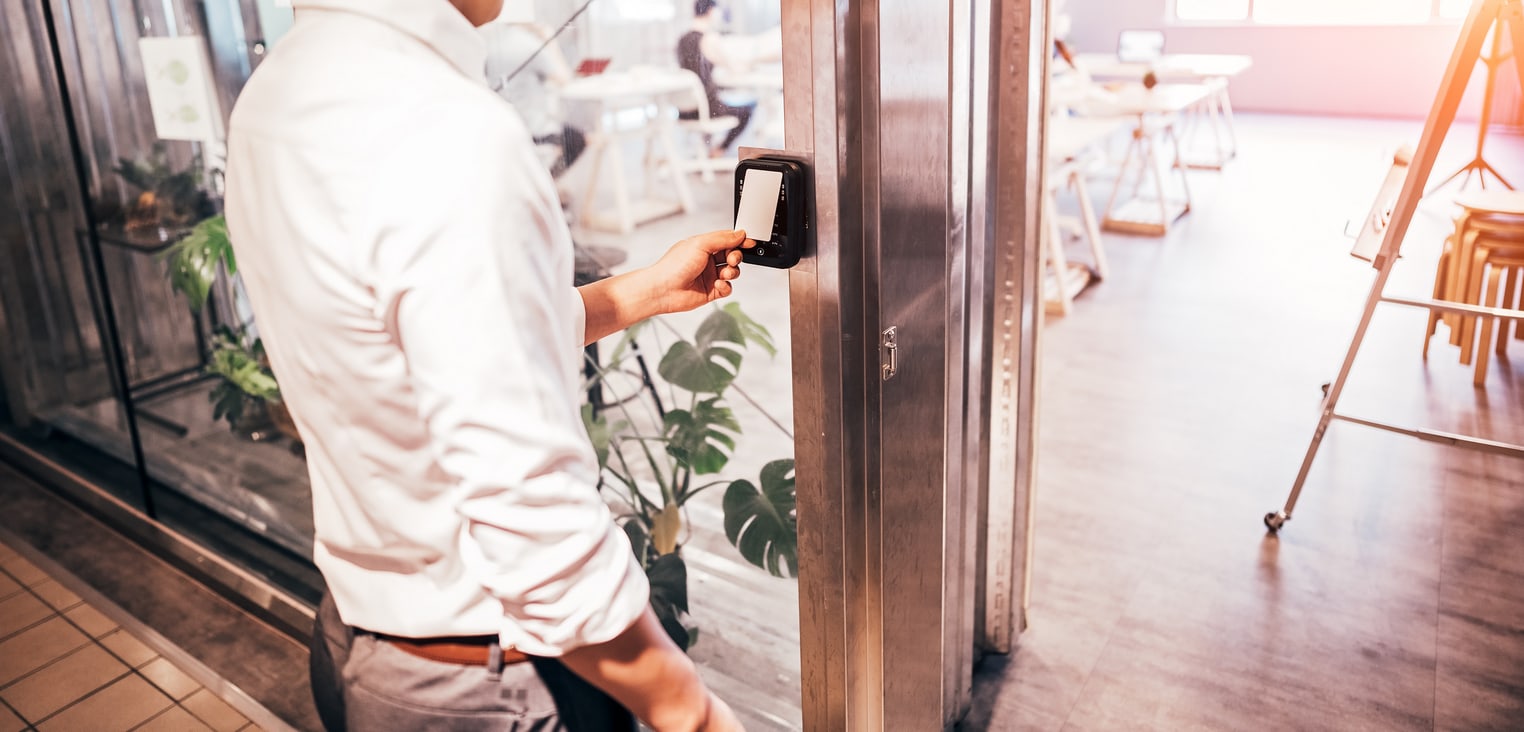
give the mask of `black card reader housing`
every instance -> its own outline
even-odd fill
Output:
[[[765,241],[758,240],[756,246],[743,250],[743,261],[750,264],[783,269],[795,266],[813,241],[813,228],[809,213],[813,199],[809,188],[809,176],[805,163],[780,157],[762,156],[739,161],[735,171],[735,213],[739,210],[747,170],[758,169],[783,173],[771,237]]]

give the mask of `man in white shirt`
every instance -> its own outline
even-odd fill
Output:
[[[743,55],[731,52],[725,39],[717,31],[727,12],[721,8],[716,0],[695,0],[692,28],[679,38],[676,52],[679,66],[697,76],[703,88],[710,118],[733,117],[737,122],[718,143],[710,140],[712,157],[722,157],[748,127],[756,103],[732,105],[723,99],[715,76],[717,66],[733,71],[743,69],[749,64]],[[699,119],[698,109],[680,113],[682,119]]]
[[[564,715],[595,710],[582,729],[613,729],[620,712],[599,712],[595,689],[576,686],[568,668],[659,730],[737,729],[734,715],[699,681],[694,664],[668,639],[649,608],[647,579],[596,490],[597,463],[579,419],[578,369],[581,346],[650,316],[694,308],[729,294],[745,242],[740,232],[716,232],[679,242],[654,266],[574,290],[571,242],[551,183],[518,116],[484,82],[484,43],[473,27],[497,17],[503,0],[296,0],[295,25],[247,83],[231,119],[227,181],[227,222],[270,361],[307,448],[316,528],[314,558],[329,586],[314,644],[314,690],[328,726],[364,730],[578,728]]]

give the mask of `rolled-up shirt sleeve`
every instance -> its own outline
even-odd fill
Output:
[[[525,167],[518,173],[487,170],[485,161],[501,161],[509,166],[536,165],[527,141],[489,130],[476,139],[480,154],[452,164],[448,151],[434,162],[439,177],[410,190],[405,212],[384,215],[373,265],[381,301],[401,346],[439,468],[447,474],[454,493],[437,499],[450,502],[464,520],[456,542],[465,570],[503,605],[502,642],[531,655],[558,656],[574,648],[611,640],[634,623],[646,605],[650,588],[627,540],[597,492],[598,466],[581,421],[577,373],[585,319],[580,298],[570,283],[570,253],[554,250],[565,243],[564,227],[542,172]]]

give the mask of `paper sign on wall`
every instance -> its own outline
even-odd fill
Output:
[[[778,204],[783,181],[782,172],[752,168],[745,171],[741,200],[739,204],[734,229],[745,232],[747,238],[765,242],[772,238]]]
[[[157,136],[167,140],[212,141],[220,138],[220,113],[216,104],[212,77],[201,36],[182,36],[170,38],[141,38],[139,42],[148,93]]]

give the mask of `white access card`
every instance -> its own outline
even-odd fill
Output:
[[[734,229],[744,231],[749,239],[766,242],[771,239],[783,176],[782,172],[752,168],[747,170],[743,183],[741,200],[738,209]]]

